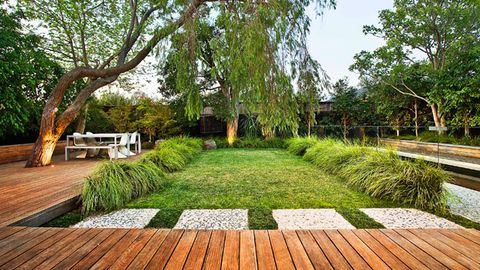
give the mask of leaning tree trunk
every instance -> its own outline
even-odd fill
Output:
[[[419,131],[418,118],[418,104],[416,98],[415,101],[414,105],[415,121],[415,135],[418,140],[419,135]]]
[[[88,111],[88,102],[84,107],[77,120],[77,124],[75,130],[75,131],[79,133],[83,133],[85,132],[87,115]]]
[[[49,165],[57,142],[65,130],[76,117],[89,96],[98,89],[115,81],[119,75],[133,69],[144,60],[158,43],[184,25],[187,20],[197,11],[199,6],[206,2],[203,0],[193,0],[178,19],[166,25],[165,27],[156,29],[154,33],[139,52],[126,63],[127,56],[136,43],[141,33],[140,29],[135,29],[136,26],[142,27],[144,22],[157,8],[151,8],[144,13],[140,23],[136,20],[131,20],[130,28],[124,44],[119,53],[110,56],[99,68],[81,67],[75,68],[62,76],[55,87],[52,91],[47,101],[43,111],[38,137],[33,148],[32,154],[27,161],[26,167],[36,167]],[[86,87],[80,91],[73,103],[58,117],[56,115],[58,108],[62,102],[66,90],[76,81],[84,79],[89,77],[89,81]],[[114,58],[117,58],[117,64],[112,67],[108,67]]]
[[[236,139],[237,137],[238,127],[239,117],[237,113],[235,119],[227,120],[227,141],[229,145],[232,145]]]

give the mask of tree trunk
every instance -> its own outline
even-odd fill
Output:
[[[399,137],[400,135],[400,120],[398,117],[396,120],[396,136]]]
[[[415,100],[414,106],[415,120],[415,135],[418,140],[419,137],[419,133],[418,116],[418,103],[416,99]]]
[[[26,167],[32,167],[45,166],[51,164],[51,158],[57,142],[65,130],[75,118],[89,96],[98,89],[115,81],[119,75],[134,68],[143,61],[160,41],[171,34],[184,25],[188,18],[192,16],[204,2],[203,0],[193,0],[177,20],[173,21],[162,28],[157,29],[141,50],[127,62],[125,62],[128,54],[134,46],[139,35],[132,36],[126,40],[123,47],[118,55],[113,55],[103,64],[99,68],[79,67],[72,70],[66,73],[61,77],[49,96],[43,111],[40,127],[39,135],[36,141],[31,155],[27,161]],[[66,90],[76,81],[84,79],[89,77],[89,82],[85,88],[81,90],[72,104],[57,118],[55,114],[62,102]],[[117,57],[117,64],[112,67],[106,68],[114,57]],[[151,13],[155,10],[151,8]]]
[[[232,145],[236,139],[237,137],[237,136],[239,117],[237,113],[235,118],[231,120],[227,120],[227,141],[229,145]]]
[[[88,104],[86,104],[83,110],[80,114],[77,120],[77,124],[75,130],[76,132],[84,134],[83,133],[85,132],[87,115],[88,111]]]
[[[311,124],[310,120],[307,120],[308,130],[308,137],[312,136],[311,135]]]
[[[464,133],[465,137],[470,137],[470,131],[469,122],[469,118],[470,117],[466,116],[464,118]]]
[[[347,119],[345,116],[343,119],[343,134],[344,140],[346,143],[347,139]]]

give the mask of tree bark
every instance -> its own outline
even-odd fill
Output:
[[[85,132],[87,115],[88,113],[88,102],[84,107],[82,112],[80,114],[77,120],[77,124],[75,130],[79,133],[83,133]]]
[[[419,133],[418,116],[418,104],[417,99],[415,99],[414,104],[415,121],[415,135],[418,140],[419,137]]]
[[[470,133],[469,118],[470,117],[466,116],[464,118],[464,136],[469,138],[470,137]]]
[[[343,134],[344,140],[346,143],[347,139],[347,119],[344,115],[343,120]]]
[[[75,68],[62,76],[52,91],[45,105],[42,115],[41,123],[39,131],[39,135],[36,141],[31,155],[27,161],[26,167],[32,167],[45,166],[50,164],[53,151],[59,139],[65,130],[76,117],[89,96],[98,89],[115,81],[119,75],[134,68],[143,61],[159,42],[182,26],[197,10],[199,6],[203,4],[205,0],[193,0],[180,17],[175,21],[162,28],[157,29],[154,34],[144,47],[129,61],[125,62],[128,54],[135,44],[140,34],[139,32],[135,32],[133,36],[128,36],[120,53],[116,65],[109,68],[104,68],[114,57],[110,57],[100,68],[81,67]],[[72,104],[56,119],[56,115],[58,108],[62,102],[65,92],[74,82],[84,78],[89,78],[89,82],[85,88],[81,90]],[[146,18],[155,10],[151,9],[145,14]]]
[[[239,116],[237,115],[234,119],[228,120],[227,121],[227,140],[229,145],[232,145],[236,139],[237,137],[238,128]]]

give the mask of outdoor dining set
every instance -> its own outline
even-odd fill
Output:
[[[136,132],[130,133],[96,133],[86,132],[85,134],[77,133],[73,133],[73,135],[67,135],[67,144],[65,148],[65,160],[68,160],[71,151],[80,150],[81,152],[77,154],[76,158],[94,157],[98,156],[107,155],[111,159],[127,158],[127,157],[136,155],[141,152],[141,146],[140,133]]]

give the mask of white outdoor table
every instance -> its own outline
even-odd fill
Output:
[[[95,134],[68,135],[67,136],[67,146],[71,145],[70,144],[70,139],[77,138],[99,138],[101,142],[102,137],[103,138],[108,138],[113,139],[115,156],[115,159],[118,159],[118,138],[122,138],[120,137],[126,133],[93,133]],[[142,152],[141,151],[141,148],[140,133],[137,133],[138,153]],[[127,146],[129,150],[130,148],[130,137],[127,141]],[[129,137],[132,133],[127,133]],[[67,151],[66,155],[68,155]],[[66,157],[67,160],[67,156]]]

